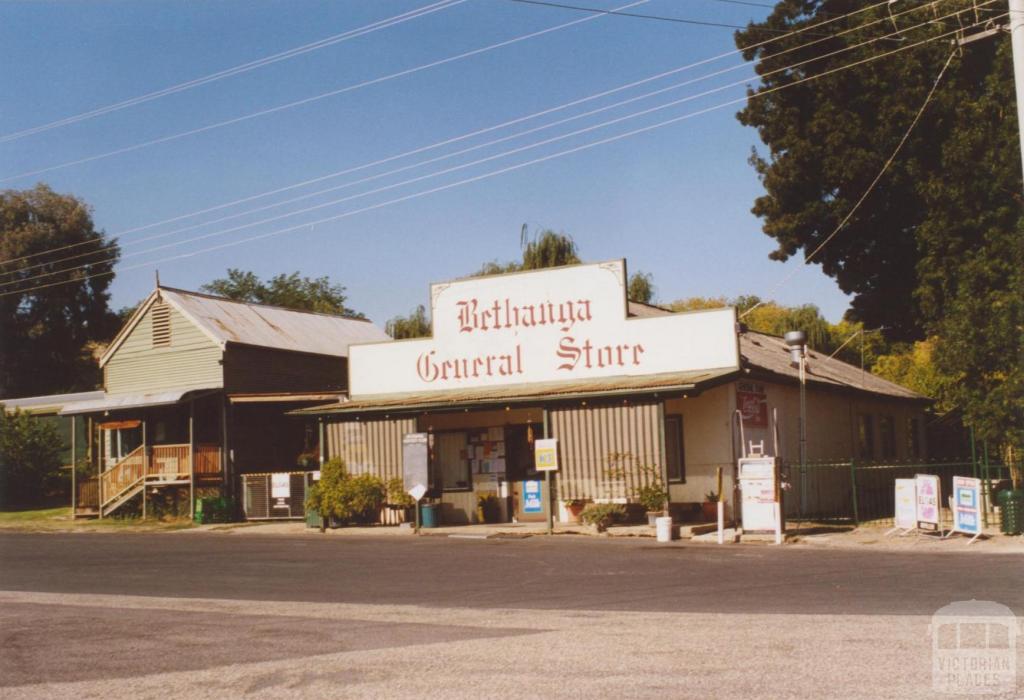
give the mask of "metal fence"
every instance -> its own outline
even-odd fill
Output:
[[[917,474],[937,475],[940,479],[943,503],[951,492],[953,476],[981,477],[985,494],[1001,481],[1010,479],[1010,469],[1007,465],[990,463],[986,461],[935,461],[910,463],[888,462],[862,462],[851,460],[808,463],[802,467],[799,463],[784,463],[783,468],[783,482],[788,485],[784,493],[785,517],[790,520],[841,521],[856,523],[867,521],[892,521],[894,513],[895,479],[912,478]]]

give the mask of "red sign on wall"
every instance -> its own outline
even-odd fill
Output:
[[[768,424],[768,417],[767,398],[764,385],[750,382],[740,382],[737,386],[737,407],[741,411],[744,427],[766,428]]]

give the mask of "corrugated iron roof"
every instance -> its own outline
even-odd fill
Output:
[[[839,388],[854,389],[898,398],[928,400],[925,396],[842,361],[812,350],[808,354],[808,382]],[[740,346],[741,360],[747,368],[756,369],[799,380],[799,369],[790,364],[790,352],[782,338],[749,330],[740,335]],[[669,310],[657,306],[629,301],[629,312],[631,316],[648,317],[674,313]]]
[[[103,390],[93,391],[19,398],[15,399],[1,399],[0,404],[4,410],[11,412],[18,410],[35,414],[58,413],[66,406],[70,406],[77,403],[93,401],[102,399],[104,395]]]
[[[297,410],[292,413],[301,415],[414,410],[470,405],[505,404],[567,399],[582,396],[594,396],[691,390],[704,383],[737,372],[733,367],[720,370],[709,370],[630,377],[619,377],[563,382],[547,382],[488,388],[394,394],[371,397]]]

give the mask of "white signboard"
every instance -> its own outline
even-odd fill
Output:
[[[912,530],[916,528],[917,522],[916,499],[916,479],[895,479],[895,498],[894,521],[895,527],[901,530]]]
[[[742,527],[745,532],[774,532],[782,527],[779,521],[780,511],[777,507],[778,500],[777,475],[776,463],[774,457],[760,457],[739,459],[739,482],[742,500]]]
[[[537,439],[534,444],[535,464],[536,471],[558,471],[557,444],[557,439],[552,438],[550,439]]]
[[[428,433],[410,433],[403,436],[402,446],[403,450],[403,485],[407,493],[417,502],[423,498],[429,487],[428,459],[429,455]]]
[[[940,482],[939,477],[935,475],[925,475],[919,474],[915,476],[916,488],[916,517],[918,529],[933,532],[940,531],[941,515],[941,505]]]
[[[286,473],[282,474],[271,474],[271,498],[290,498],[290,475]]]
[[[439,391],[622,376],[634,376],[708,369],[733,369],[739,366],[735,310],[730,308],[660,316],[627,319],[625,261],[617,261],[463,280],[431,285],[432,338],[352,345],[349,349],[350,394],[353,398],[407,392]]]
[[[982,534],[981,493],[981,479],[966,477],[954,477],[952,485],[951,507],[953,514],[953,524],[952,531],[972,536],[972,540]]]

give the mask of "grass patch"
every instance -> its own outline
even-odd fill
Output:
[[[0,511],[0,529],[13,530],[39,531],[102,530],[133,530],[142,531],[187,529],[193,526],[187,518],[178,518],[165,520],[109,517],[101,519],[72,518],[69,507],[30,510]]]
[[[59,508],[52,508],[32,510],[0,511],[0,523],[35,522],[54,519],[63,516],[67,519],[70,519],[70,507],[61,507]]]

